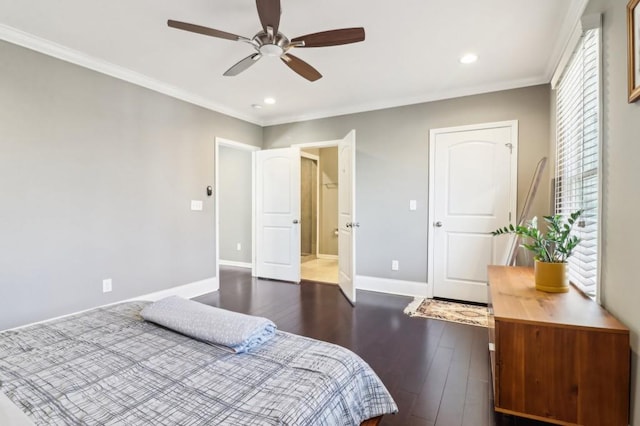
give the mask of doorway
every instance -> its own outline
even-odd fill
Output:
[[[491,231],[508,224],[515,215],[517,195],[517,162],[518,130],[517,121],[508,121],[451,128],[435,129],[430,131],[429,198],[429,220],[432,226],[429,238],[429,279],[431,296],[472,302],[487,303],[487,264],[505,264],[509,240],[508,236],[492,237]]]
[[[301,279],[325,283],[338,284],[338,155],[337,146],[331,147],[301,149],[301,182],[300,186],[301,214],[301,263],[300,267]]]
[[[214,157],[215,179],[214,200],[216,240],[216,276],[220,277],[219,272],[220,266],[233,266],[251,269],[253,275],[255,254],[254,243],[254,182],[253,173],[254,167],[253,152],[259,150],[258,147],[216,137],[215,142]]]
[[[355,167],[356,133],[353,129],[342,140],[293,145],[288,148],[278,148],[255,152],[255,251],[255,276],[285,281],[300,282],[300,260],[301,256],[300,243],[300,149],[311,148],[338,147],[338,243],[339,248],[338,269],[338,284],[342,292],[349,301],[354,304],[356,299],[356,288],[354,280],[356,272],[356,230],[360,225],[355,220]]]

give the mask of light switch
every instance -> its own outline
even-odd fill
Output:
[[[201,200],[191,200],[191,210],[194,211],[202,211],[203,209],[203,201]]]
[[[409,207],[410,210],[413,211],[417,210],[417,201],[415,200],[410,200]]]

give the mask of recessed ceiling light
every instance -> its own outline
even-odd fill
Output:
[[[276,100],[274,98],[268,97],[264,99],[264,103],[268,105],[272,105],[276,103]]]
[[[252,106],[251,104],[252,108],[257,109],[261,109],[262,107],[262,105],[258,104],[252,104]]]
[[[463,64],[470,64],[476,62],[478,58],[477,55],[470,53],[468,54],[466,54],[460,58],[460,62]]]

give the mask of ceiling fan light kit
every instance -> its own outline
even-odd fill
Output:
[[[301,59],[289,53],[292,48],[324,47],[348,44],[364,41],[365,37],[364,28],[360,27],[331,30],[304,35],[290,40],[278,30],[280,22],[281,8],[280,0],[255,0],[259,17],[263,29],[251,38],[241,36],[215,29],[178,21],[168,20],[168,26],[174,28],[218,38],[242,42],[252,45],[256,52],[239,61],[225,72],[224,76],[235,76],[246,70],[264,56],[278,57],[292,70],[309,81],[315,81],[323,77],[316,69]]]

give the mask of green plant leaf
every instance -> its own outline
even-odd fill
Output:
[[[511,224],[492,232],[492,235],[515,234],[523,238],[523,243],[520,245],[533,253],[536,259],[546,262],[564,262],[571,256],[573,251],[580,243],[580,239],[576,236],[571,234],[575,223],[584,210],[578,210],[565,217],[559,214],[547,216],[542,216],[547,226],[547,231],[544,235],[537,227],[537,217],[531,218],[533,219],[523,226]]]

